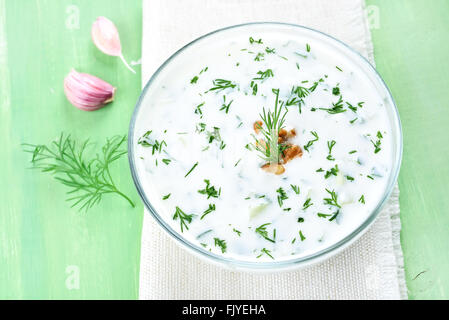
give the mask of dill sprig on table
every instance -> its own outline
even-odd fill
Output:
[[[88,210],[101,201],[103,196],[107,194],[115,194],[119,195],[128,201],[133,208],[135,205],[127,196],[117,189],[110,172],[110,165],[127,153],[126,146],[126,136],[117,136],[107,139],[100,152],[94,157],[89,160],[87,152],[91,144],[88,139],[79,145],[68,135],[61,134],[60,138],[48,145],[43,145],[23,144],[24,151],[32,154],[31,162],[34,168],[52,174],[54,178],[70,189],[67,193],[71,196],[66,200],[72,203],[72,207],[79,206],[79,210]]]
[[[263,125],[258,127],[265,140],[261,144],[255,136],[255,140],[254,148],[261,153],[261,158],[265,161],[272,164],[278,164],[280,160],[280,156],[287,147],[285,144],[278,144],[279,132],[284,126],[287,110],[283,111],[284,103],[279,100],[279,89],[274,89],[272,90],[275,95],[275,104],[274,111],[267,111],[263,107],[263,114],[260,115]]]

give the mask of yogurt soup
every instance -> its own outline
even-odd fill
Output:
[[[289,260],[313,254],[340,241],[362,225],[385,197],[394,161],[395,134],[385,105],[387,99],[361,69],[343,54],[316,39],[268,31],[249,33],[240,30],[215,41],[211,39],[188,48],[169,63],[153,80],[151,94],[141,109],[136,120],[133,144],[136,169],[141,185],[153,208],[169,226],[187,241],[207,251],[240,261],[260,262]]]

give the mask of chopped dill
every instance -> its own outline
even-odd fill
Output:
[[[253,37],[249,37],[249,43],[252,44],[256,43],[257,44],[263,44],[262,39],[255,40]]]
[[[214,80],[213,81],[213,87],[207,91],[206,92],[212,91],[216,91],[218,92],[229,88],[233,88],[232,89],[236,87],[236,84],[229,80],[221,79],[216,79]]]
[[[365,198],[363,194],[359,199],[358,201],[363,204],[365,204]]]
[[[199,163],[197,161],[193,166],[187,173],[185,176],[186,177],[197,167]]]
[[[103,196],[107,194],[116,194],[127,200],[132,207],[135,207],[134,203],[124,194],[117,188],[110,173],[110,165],[127,153],[126,148],[122,146],[126,144],[126,136],[117,136],[107,139],[101,150],[101,152],[91,159],[87,159],[87,151],[91,145],[88,139],[79,145],[68,135],[61,134],[59,138],[48,145],[41,145],[23,144],[24,151],[32,154],[31,162],[34,169],[39,169],[43,172],[47,172],[53,175],[55,179],[70,189],[68,193],[71,197],[66,200],[73,203],[71,207],[79,206],[79,211],[83,210],[87,211],[102,200]],[[139,140],[143,146],[153,147],[153,152],[157,150],[162,151],[162,146],[166,143],[151,144],[146,140]],[[146,135],[146,137],[152,132],[150,131]]]
[[[332,168],[328,171],[326,171],[324,178],[327,179],[331,176],[333,176],[331,175],[337,176],[337,175],[339,171],[338,165],[334,165],[336,166]]]
[[[216,205],[214,204],[209,204],[208,210],[207,208],[203,213],[203,214],[200,219],[201,220],[210,213],[216,210]]]
[[[242,232],[234,228],[233,227],[233,232],[234,232],[240,237]]]
[[[310,201],[312,200],[311,198],[307,198],[303,205],[303,208],[301,209],[305,210],[314,204]]]
[[[205,195],[207,195],[207,199],[212,198],[210,197],[217,198],[220,196],[221,192],[221,188],[217,191],[215,187],[210,185],[210,181],[206,179],[203,181],[206,183],[206,187],[204,189],[198,190],[198,193]]]
[[[271,223],[266,223],[256,228],[255,232],[262,236],[265,239],[273,243],[275,243],[276,233],[276,229],[273,230],[273,234],[272,238],[269,237],[268,232],[266,228],[269,225],[271,225]]]
[[[220,248],[222,253],[225,253],[227,249],[226,241],[218,238],[214,238],[214,242],[215,246]]]
[[[162,200],[166,200],[170,198],[171,194],[170,192],[169,194],[168,194],[164,196],[163,196]]]
[[[229,110],[230,107],[233,102],[233,100],[231,100],[227,105],[226,102],[226,97],[227,96],[223,95],[223,103],[220,109],[220,111],[225,111],[226,114],[228,114]]]
[[[185,213],[177,206],[176,205],[176,210],[174,216],[173,215],[173,220],[175,220],[179,219],[180,221],[181,232],[185,231],[184,230],[184,228],[188,230],[189,229],[187,223],[191,224],[190,223],[192,222],[193,214],[189,215]]]
[[[338,196],[333,189],[332,191],[325,189],[327,193],[332,197],[330,198],[324,198],[324,204],[330,205],[333,206],[340,208],[341,208],[340,204],[338,202]]]
[[[296,194],[298,195],[300,194],[300,190],[299,186],[291,184],[291,187]]]
[[[278,195],[277,197],[279,206],[282,207],[283,205],[283,201],[288,199],[288,197],[285,191],[281,186],[280,188],[275,191],[279,194]]]
[[[265,254],[274,260],[274,258],[271,254],[271,251],[265,248],[261,249],[261,254],[256,257],[257,258],[259,258],[263,256],[263,254]]]
[[[327,142],[329,152],[328,150],[328,153],[327,160],[332,161],[336,160],[334,159],[336,158],[333,158],[332,154],[332,150],[336,143],[336,141],[334,140]]]
[[[314,136],[314,139],[313,139],[309,141],[308,142],[304,147],[304,149],[308,152],[310,152],[309,149],[315,142],[319,140],[319,138],[318,134],[314,131],[309,132]]]
[[[330,114],[337,114],[342,113],[347,111],[348,110],[344,109],[342,96],[340,95],[339,99],[336,103],[332,103],[333,108],[320,108],[318,109],[326,111]]]
[[[274,111],[267,111],[263,107],[263,112],[260,116],[264,126],[260,128],[260,132],[264,137],[264,142],[262,145],[254,135],[255,142],[253,145],[254,149],[260,153],[260,157],[265,161],[269,163],[279,163],[280,156],[287,146],[278,143],[279,131],[283,128],[287,111],[283,112],[283,102],[279,102],[279,89],[274,89],[272,90],[276,97]]]
[[[151,135],[152,131],[151,129],[150,131],[148,131],[138,140],[138,144],[142,146],[143,147],[148,148],[146,147],[152,148],[152,154],[153,156],[156,152],[160,153],[163,151],[164,145],[166,148],[167,144],[164,140],[160,141],[157,140],[151,141],[149,137]]]

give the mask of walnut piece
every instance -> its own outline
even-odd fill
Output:
[[[284,173],[285,171],[285,169],[283,165],[281,164],[268,164],[268,163],[264,165],[263,164],[262,169],[267,172],[277,174],[275,175],[280,175]]]

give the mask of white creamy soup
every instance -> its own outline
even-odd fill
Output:
[[[188,241],[207,251],[242,261],[278,261],[307,256],[335,244],[363,224],[384,196],[391,173],[394,153],[394,137],[385,103],[386,97],[379,94],[378,87],[354,64],[341,53],[319,40],[289,33],[261,30],[250,33],[243,29],[213,41],[213,37],[187,49],[169,63],[153,80],[150,97],[146,97],[137,118],[134,139],[135,160],[140,183],[151,204],[166,223]]]

